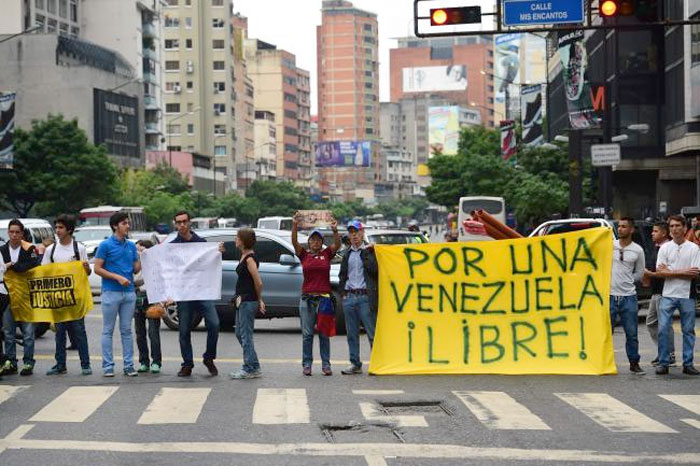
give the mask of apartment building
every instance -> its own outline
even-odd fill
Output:
[[[264,111],[255,111],[255,137],[254,162],[257,170],[258,178],[264,180],[274,180],[276,177],[277,153],[277,126],[275,120],[275,116],[272,112]]]
[[[82,9],[80,0],[2,0],[2,14],[0,14],[0,35],[17,34],[36,27],[36,33],[56,33],[75,38],[81,37],[81,27]]]
[[[369,140],[371,147],[369,166],[348,166],[339,162],[331,166],[319,167],[320,190],[325,198],[333,200],[346,200],[361,199],[372,204],[375,199],[374,184],[383,182],[379,167],[379,102],[378,71],[378,23],[376,14],[356,8],[347,0],[323,0],[322,5],[322,23],[317,28],[318,95],[318,132],[319,143],[361,143]],[[353,157],[345,157],[345,162]]]
[[[298,108],[297,117],[298,121],[299,171],[299,178],[296,185],[304,188],[308,193],[312,186],[312,146],[311,142],[310,111],[310,73],[304,69],[297,68],[297,100]]]
[[[248,36],[248,25],[247,18],[237,13],[233,13],[231,20],[233,38],[232,43],[233,67],[233,90],[231,94],[236,130],[236,135],[233,142],[235,154],[236,172],[238,190],[243,193],[258,176],[255,163],[255,125],[256,119],[255,114],[253,82],[248,73],[248,67],[245,55],[245,42]]]

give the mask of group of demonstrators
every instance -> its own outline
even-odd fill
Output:
[[[695,376],[700,374],[693,364],[695,333],[696,288],[693,283],[700,273],[700,248],[693,242],[686,239],[687,227],[685,218],[681,216],[670,216],[667,222],[656,222],[651,233],[655,248],[650,260],[646,262],[644,250],[631,239],[635,229],[634,219],[628,217],[622,218],[618,226],[618,239],[614,242],[610,305],[611,321],[614,327],[616,315],[619,315],[626,337],[626,352],[632,373],[643,375],[645,371],[640,366],[639,344],[637,332],[638,304],[635,283],[640,281],[652,287],[652,294],[646,320],[646,324],[652,339],[658,346],[658,355],[651,363],[656,369],[656,374],[663,375],[669,373],[669,367],[676,364],[672,319],[674,311],[679,310],[683,338],[682,373]]]

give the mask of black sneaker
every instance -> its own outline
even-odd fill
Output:
[[[665,375],[669,374],[669,370],[668,366],[660,365],[656,367],[655,373],[658,375]]]
[[[636,363],[630,363],[630,371],[635,374],[638,375],[644,375],[645,373],[645,371],[640,367],[639,363],[635,362]]]
[[[688,365],[690,366],[684,366],[683,369],[683,373],[688,375],[692,375],[695,376],[700,375],[700,371],[699,371],[692,365]]]
[[[659,365],[659,359],[658,357],[653,360],[652,360],[650,364],[655,367]]]
[[[671,353],[669,360],[669,365],[674,367],[677,366],[677,362],[676,359],[675,354]]]
[[[0,370],[0,374],[3,375],[15,375],[18,373],[17,366],[10,361],[9,360],[4,363],[4,364]]]
[[[33,365],[31,364],[24,364],[19,374],[21,375],[19,376],[29,376],[33,374]]]

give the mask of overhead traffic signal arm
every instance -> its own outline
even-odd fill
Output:
[[[659,17],[658,6],[658,0],[600,0],[598,9],[599,15],[603,18],[626,17],[634,17],[643,22],[653,22],[658,21]]]

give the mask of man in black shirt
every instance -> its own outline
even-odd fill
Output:
[[[654,343],[658,348],[658,311],[664,284],[664,278],[652,278],[645,271],[644,284],[647,286],[651,285],[652,293],[646,319],[646,326]],[[670,239],[668,224],[665,222],[658,222],[654,224],[651,235],[655,247],[647,262],[647,270],[652,272],[656,271],[656,265],[659,248]],[[675,365],[676,362],[675,355],[674,334],[672,326],[669,332],[670,365]],[[658,366],[659,359],[658,356],[650,363],[654,366]]]

